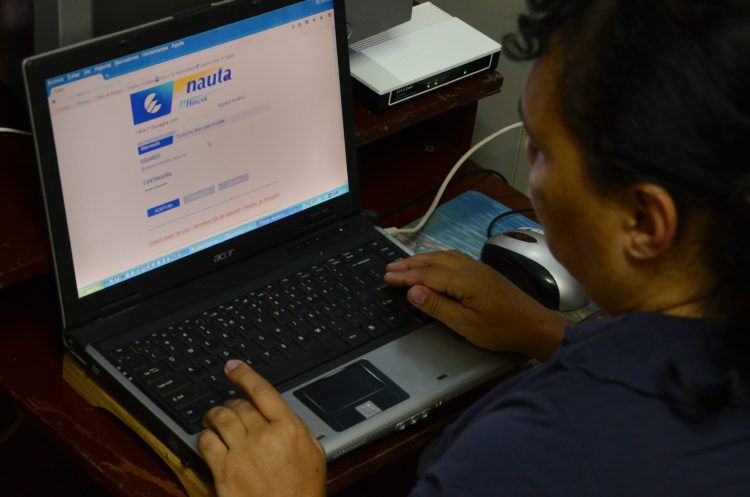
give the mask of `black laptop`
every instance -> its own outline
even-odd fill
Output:
[[[103,386],[186,463],[200,460],[195,443],[205,411],[242,393],[221,374],[226,359],[241,358],[272,382],[321,442],[329,459],[393,430],[399,430],[428,415],[435,405],[519,362],[517,358],[483,352],[412,310],[401,291],[383,285],[384,266],[407,253],[361,214],[355,152],[343,0],[238,0],[221,2],[196,11],[27,59],[24,68],[63,317],[64,345]]]

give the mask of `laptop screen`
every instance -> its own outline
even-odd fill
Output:
[[[307,0],[278,10],[52,78],[46,84],[79,299],[137,276],[349,192],[332,1]]]

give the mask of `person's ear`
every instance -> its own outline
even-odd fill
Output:
[[[628,256],[636,260],[647,260],[657,258],[673,246],[678,228],[678,213],[673,197],[662,187],[652,183],[638,183],[630,187],[626,195],[627,210],[628,214],[626,225],[626,251]]]

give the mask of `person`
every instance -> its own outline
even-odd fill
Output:
[[[490,392],[447,429],[417,477],[412,496],[508,496],[541,495],[578,496],[750,495],[750,404],[748,394],[750,346],[750,177],[746,148],[750,140],[750,2],[737,0],[529,0],[529,12],[519,18],[519,32],[505,39],[505,52],[516,58],[535,59],[520,102],[528,138],[531,199],[553,254],[580,281],[591,298],[610,317],[574,325],[536,303],[486,266],[456,252],[422,254],[388,265],[385,281],[408,288],[409,301],[478,345],[493,350],[517,350],[547,362]],[[229,361],[226,374],[249,394],[250,402],[234,401],[208,412],[198,446],[212,472],[218,496],[320,496],[325,494],[325,459],[318,444],[268,383],[239,361]]]

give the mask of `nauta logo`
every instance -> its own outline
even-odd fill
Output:
[[[144,101],[144,109],[150,114],[154,114],[159,112],[162,107],[156,97],[156,93],[150,93]]]
[[[133,115],[133,122],[136,126],[146,122],[166,116],[171,113],[174,87],[174,82],[169,82],[139,91],[130,95],[131,107]]]
[[[189,94],[193,92],[198,91],[214,86],[232,79],[232,73],[231,69],[219,68],[215,73],[199,77],[188,81],[186,92]]]

